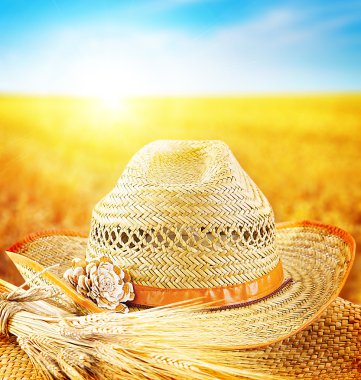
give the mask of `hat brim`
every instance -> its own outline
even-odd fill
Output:
[[[34,366],[26,353],[22,350],[17,341],[15,336],[8,337],[0,334],[0,378],[2,379],[35,380],[39,379],[37,372]]]
[[[300,222],[278,224],[276,233],[277,247],[283,266],[286,280],[292,279],[273,294],[256,302],[237,307],[219,309],[201,312],[194,315],[200,322],[213,326],[216,332],[213,344],[229,349],[259,348],[285,339],[305,328],[321,315],[324,310],[338,295],[344,284],[353,263],[355,252],[355,242],[350,234],[336,227],[317,222],[304,221]],[[62,299],[55,300],[64,307],[91,312],[102,312],[92,301],[81,296],[62,279],[63,272],[69,268],[74,257],[84,258],[87,244],[87,237],[71,232],[51,231],[33,234],[9,248],[9,256],[26,280],[33,278],[35,274],[55,264],[60,265],[41,274],[34,280],[34,284],[54,284],[60,287],[64,294]],[[140,309],[130,308],[130,311]]]

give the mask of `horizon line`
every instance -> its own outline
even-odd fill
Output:
[[[201,93],[169,93],[159,94],[155,93],[143,94],[131,94],[127,95],[119,94],[111,94],[112,97],[121,99],[144,98],[221,98],[244,97],[280,96],[307,96],[338,95],[361,95],[361,89],[359,90],[331,90],[287,91],[282,90],[276,91],[259,91],[239,92]],[[1,91],[0,89],[0,97],[28,97],[71,98],[96,99],[100,99],[104,97],[104,95],[91,94],[87,95],[83,94],[61,93],[29,92]]]

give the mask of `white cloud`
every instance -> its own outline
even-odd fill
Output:
[[[277,9],[248,22],[219,28],[211,32],[196,35],[172,30],[140,30],[110,26],[100,31],[95,28],[69,28],[49,38],[41,44],[0,58],[0,90],[10,89],[33,92],[84,94],[99,94],[110,93],[124,95],[226,93],[269,91],[301,91],[337,88],[342,85],[343,75],[328,67],[321,68],[308,66],[307,59],[319,49],[329,31],[353,20],[336,16],[322,23],[308,22],[305,14],[289,9]],[[172,0],[178,2],[191,0]]]

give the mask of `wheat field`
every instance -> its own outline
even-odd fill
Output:
[[[146,143],[156,139],[220,139],[228,143],[241,164],[263,191],[273,206],[277,221],[312,219],[336,225],[349,231],[355,238],[357,244],[361,247],[361,94],[261,96],[217,98],[149,98],[125,99],[111,105],[96,99],[57,97],[0,96],[0,208],[0,251],[28,233],[39,230],[60,229],[74,230],[87,233],[93,205],[113,187],[130,157]],[[361,303],[361,259],[357,256],[353,270],[342,293],[345,298]],[[0,259],[0,276],[19,285],[21,279],[2,253]]]

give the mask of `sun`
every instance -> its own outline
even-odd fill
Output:
[[[113,111],[120,110],[123,108],[124,104],[124,100],[121,96],[112,94],[105,94],[101,96],[100,97],[100,104],[104,109]]]
[[[121,94],[112,92],[108,91],[110,92],[104,93],[98,93],[98,95],[94,96],[95,103],[92,102],[93,107],[90,111],[94,116],[94,121],[101,120],[101,123],[99,124],[95,122],[96,125],[101,125],[103,129],[106,125],[110,128],[122,121],[129,119],[131,117],[132,113],[130,106],[130,101],[128,97],[123,97]]]

